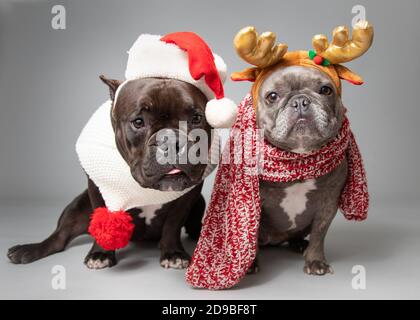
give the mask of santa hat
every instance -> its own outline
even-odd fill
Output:
[[[218,128],[229,128],[234,122],[236,118],[236,104],[231,100],[224,96],[224,92],[223,83],[226,78],[226,65],[221,57],[213,53],[205,41],[199,36],[192,32],[176,32],[162,36],[146,34],[141,34],[137,40],[128,52],[129,55],[125,75],[128,80],[133,79],[149,77],[158,77],[182,80],[193,85],[201,91],[209,100],[206,106],[205,114],[207,122],[213,127]]]
[[[234,102],[224,96],[223,82],[226,78],[226,66],[222,58],[213,53],[203,39],[193,32],[176,32],[164,36],[145,34],[140,35],[128,52],[128,60],[125,74],[126,80],[154,77],[182,80],[195,86],[209,99],[207,103],[205,113],[207,122],[214,128],[228,128],[235,122],[237,106]],[[131,216],[126,212],[126,208],[118,208],[103,207],[95,209],[92,215],[88,231],[95,239],[98,244],[107,250],[114,250],[122,248],[128,244],[134,229]]]
[[[233,80],[246,80],[254,82],[251,93],[245,97],[238,109],[238,115],[222,157],[224,161],[219,165],[211,198],[206,214],[199,240],[186,275],[186,280],[195,287],[211,289],[225,289],[234,286],[244,277],[256,256],[261,209],[261,201],[259,195],[259,181],[284,182],[299,181],[321,177],[336,169],[346,158],[348,163],[347,181],[341,193],[338,206],[348,220],[363,221],[367,216],[369,197],[365,172],[360,152],[350,128],[348,119],[345,117],[340,131],[334,139],[317,151],[303,154],[299,154],[282,150],[259,138],[256,121],[257,97],[259,93],[259,88],[268,75],[275,70],[289,66],[300,66],[318,69],[330,76],[339,92],[342,78],[361,85],[361,78],[337,63],[349,61],[361,55],[370,47],[373,36],[373,29],[369,24],[364,23],[355,27],[352,40],[347,39],[348,33],[344,27],[335,28],[333,42],[330,47],[324,36],[315,36],[314,41],[315,52],[299,51],[287,53],[287,46],[283,44],[274,46],[275,37],[273,33],[264,33],[259,38],[253,26],[241,30],[235,38],[235,46],[241,58],[257,66],[232,75]]]

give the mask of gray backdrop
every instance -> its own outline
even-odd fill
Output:
[[[228,299],[353,298],[419,298],[420,286],[418,246],[420,242],[419,223],[419,130],[420,108],[417,102],[419,93],[420,45],[418,40],[420,1],[360,1],[314,0],[202,1],[197,0],[139,1],[76,0],[72,1],[0,0],[0,298],[111,298]],[[368,20],[375,26],[375,41],[368,54],[347,65],[364,77],[366,84],[360,88],[344,83],[344,100],[366,164],[372,200],[369,220],[361,224],[349,224],[341,216],[336,218],[328,234],[326,253],[336,272],[334,276],[310,277],[302,274],[303,258],[275,247],[260,251],[261,271],[259,275],[246,277],[236,290],[220,292],[192,290],[185,284],[183,271],[167,271],[158,266],[159,252],[154,245],[138,247],[133,245],[118,252],[119,265],[108,270],[90,271],[82,263],[92,241],[89,237],[83,237],[73,242],[66,251],[29,265],[17,266],[8,262],[4,254],[11,245],[39,241],[52,231],[61,208],[85,187],[86,182],[74,150],[74,144],[83,126],[94,111],[107,98],[108,90],[97,78],[102,73],[115,78],[123,77],[127,57],[126,52],[140,33],[164,34],[175,31],[192,30],[203,36],[214,50],[223,56],[231,72],[247,66],[236,55],[232,46],[233,35],[243,26],[254,25],[261,31],[271,30],[276,32],[280,41],[288,43],[291,50],[310,49],[312,35],[319,33],[331,34],[333,27],[342,24],[350,25],[352,17],[351,7],[360,3],[366,7]],[[58,291],[51,287],[51,270],[54,265],[64,265],[68,276],[68,290]],[[67,10],[67,30],[51,29],[51,6],[62,3]],[[352,290],[352,267],[358,263],[367,269],[367,290]],[[249,89],[251,84],[226,82],[226,94],[239,102]],[[204,190],[205,196],[209,197],[213,179],[207,179]],[[191,253],[195,243],[186,241],[186,247]]]
[[[98,75],[103,73],[111,77],[123,78],[128,49],[140,33],[164,34],[172,31],[192,30],[203,36],[215,52],[223,56],[231,72],[247,66],[236,55],[232,46],[232,38],[241,27],[254,24],[260,31],[271,30],[276,32],[279,40],[288,43],[290,49],[310,49],[312,35],[319,33],[331,34],[332,28],[340,24],[350,25],[352,16],[351,9],[354,4],[362,4],[366,7],[368,20],[375,26],[375,38],[373,46],[366,55],[347,65],[364,77],[366,84],[360,87],[344,84],[344,101],[349,110],[353,128],[364,156],[373,202],[417,200],[419,196],[418,149],[420,109],[417,102],[419,92],[420,44],[418,40],[420,3],[419,1],[245,1],[98,1],[1,1],[0,11],[0,202],[66,201],[86,185],[74,151],[74,144],[81,129],[92,113],[107,97],[107,88],[98,80]],[[67,10],[67,30],[54,30],[50,27],[52,4],[63,4]],[[248,83],[234,83],[227,81],[226,94],[239,102],[250,87]]]

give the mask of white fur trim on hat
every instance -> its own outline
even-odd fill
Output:
[[[206,106],[205,113],[207,121],[212,127],[217,128],[230,128],[235,122],[237,114],[237,107],[235,103],[231,100],[225,97],[221,99],[212,99],[208,101]]]
[[[189,70],[187,53],[174,44],[163,42],[160,35],[141,34],[128,52],[129,55],[125,75],[127,80],[148,77],[161,77],[181,80],[196,86],[199,90],[203,92],[208,99],[214,98],[214,92],[208,87],[203,78],[196,80],[192,78]],[[222,82],[226,79],[226,65],[221,57],[213,53],[215,64]]]

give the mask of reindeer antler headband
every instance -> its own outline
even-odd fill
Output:
[[[288,47],[287,45],[282,43],[275,45],[276,35],[272,32],[265,32],[259,36],[254,26],[244,28],[238,32],[234,39],[234,45],[239,56],[247,62],[260,68],[266,68],[280,61],[287,51]]]
[[[339,26],[334,29],[332,42],[329,44],[327,36],[320,34],[313,37],[312,41],[312,45],[317,55],[327,60],[332,64],[337,64],[351,61],[363,55],[370,47],[373,41],[373,27],[366,21],[359,21],[354,27],[352,34],[352,39],[349,39],[349,32],[346,26]]]
[[[344,79],[354,84],[362,84],[363,82],[360,76],[359,76],[340,64],[354,60],[364,54],[369,48],[373,41],[373,27],[366,21],[359,21],[353,28],[352,37],[350,40],[348,29],[344,26],[336,27],[333,31],[333,37],[331,43],[329,43],[327,36],[322,34],[315,35],[312,40],[312,45],[315,50],[305,51],[299,51],[287,52],[288,47],[285,43],[275,44],[276,40],[276,35],[272,32],[265,32],[259,35],[254,27],[248,27],[244,28],[238,32],[234,39],[234,46],[239,56],[247,62],[255,66],[232,74],[231,78],[235,81],[255,81],[263,74],[275,67],[294,65],[315,66],[330,75],[340,90],[340,79]]]

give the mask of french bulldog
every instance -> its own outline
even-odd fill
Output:
[[[243,99],[238,108],[238,115],[223,157],[227,162],[219,166],[213,192],[196,250],[186,274],[186,281],[194,287],[213,289],[228,289],[239,283],[246,273],[255,273],[259,269],[257,257],[259,246],[288,244],[294,250],[303,253],[305,258],[304,273],[316,275],[332,274],[332,269],[326,260],[324,252],[324,241],[330,225],[339,208],[347,220],[362,221],[367,218],[369,199],[367,180],[360,151],[351,130],[341,98],[341,79],[356,85],[364,84],[362,78],[341,64],[358,58],[368,50],[373,41],[373,27],[366,21],[360,21],[354,25],[351,40],[346,26],[339,26],[334,29],[331,44],[324,34],[315,35],[312,40],[313,50],[289,51],[286,43],[276,43],[275,32],[265,32],[259,35],[254,26],[243,27],[235,36],[233,43],[239,57],[252,66],[231,74],[232,81],[253,81],[250,92]]]
[[[201,227],[201,220],[206,206],[201,191],[203,183],[202,178],[207,164],[199,163],[193,164],[189,162],[177,165],[158,163],[156,154],[162,146],[156,138],[159,130],[170,129],[177,133],[177,148],[188,150],[191,146],[191,141],[181,142],[180,135],[187,135],[193,129],[205,130],[210,141],[210,126],[205,119],[205,108],[208,100],[202,92],[191,84],[180,80],[159,78],[143,78],[129,81],[117,92],[122,82],[101,76],[102,81],[109,87],[111,98],[114,104],[110,115],[116,143],[119,152],[130,168],[131,174],[141,187],[164,191],[171,190],[183,190],[193,187],[190,191],[174,201],[161,205],[153,205],[129,210],[136,227],[131,240],[159,240],[160,254],[160,265],[165,268],[181,269],[188,266],[190,256],[184,249],[180,239],[181,229],[185,226],[187,234],[193,239],[198,239]],[[106,205],[97,185],[88,177],[87,188],[66,207],[59,218],[56,230],[42,242],[14,246],[8,250],[7,255],[11,262],[17,264],[26,264],[64,250],[70,241],[83,234],[87,234],[91,214],[94,209]],[[84,260],[87,267],[93,269],[100,269],[114,266],[117,262],[115,251],[106,251],[95,242]],[[179,126],[180,120],[187,123],[187,131],[183,133]],[[117,93],[119,97],[114,101]]]
[[[317,150],[336,137],[342,125],[345,109],[334,84],[329,76],[315,68],[299,66],[290,66],[276,70],[265,79],[257,93],[258,108],[257,115],[257,126],[264,130],[265,139],[278,148],[296,153],[306,153]],[[324,240],[330,225],[338,209],[339,198],[347,177],[347,162],[346,160],[328,174],[316,179],[283,183],[274,183],[260,179],[260,192],[262,209],[259,236],[259,246],[287,243],[294,250],[304,254],[305,261],[304,272],[308,274],[321,275],[333,272],[324,255]],[[255,261],[248,273],[258,272],[258,261]],[[304,238],[310,236],[309,242]]]

